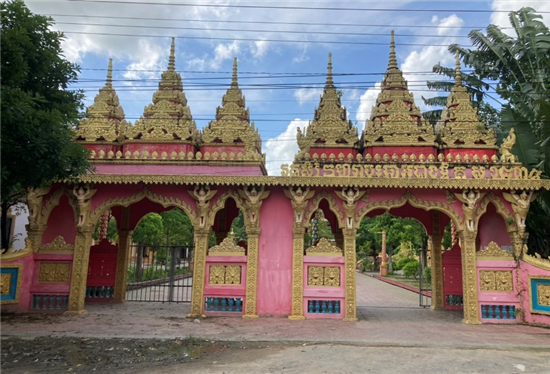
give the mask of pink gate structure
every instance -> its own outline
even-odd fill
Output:
[[[377,100],[361,134],[348,118],[333,78],[332,58],[329,54],[325,87],[309,126],[296,132],[298,150],[292,163],[281,165],[281,176],[268,176],[261,141],[238,83],[236,58],[229,87],[215,112],[215,119],[202,129],[196,128],[175,63],[175,41],[171,45],[168,66],[140,120],[128,124],[113,85],[111,60],[106,81],[76,131],[75,140],[87,148],[94,172],[80,177],[79,183],[60,183],[29,191],[27,202],[30,210],[25,250],[8,249],[1,256],[2,311],[49,311],[75,314],[86,313],[86,303],[98,300],[126,302],[128,268],[133,230],[146,213],[180,209],[193,225],[194,244],[192,277],[188,279],[191,290],[190,318],[221,315],[249,318],[284,316],[294,320],[319,317],[356,321],[356,246],[361,220],[391,210],[392,214],[419,219],[427,231],[431,253],[431,309],[463,309],[464,323],[533,323],[550,325],[550,260],[528,255],[525,219],[537,191],[550,189],[550,181],[536,169],[528,170],[511,152],[516,140],[513,132],[498,146],[495,132],[481,123],[462,79],[457,55],[456,81],[437,127],[425,122],[399,66],[392,33],[388,65]],[[118,234],[116,246],[104,242],[92,247],[94,227],[108,211],[116,219]],[[458,241],[447,253],[442,248],[444,227],[451,221]],[[331,231],[330,239],[318,240],[315,219],[323,219]],[[232,223],[238,218],[243,225],[239,243],[233,238]]]

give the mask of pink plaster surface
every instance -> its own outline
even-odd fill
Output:
[[[337,257],[321,256],[304,256],[304,267],[303,271],[304,289],[303,291],[304,299],[303,303],[304,313],[307,319],[317,319],[321,318],[334,319],[340,319],[344,317],[342,311],[336,314],[308,313],[308,304],[309,300],[339,300],[340,302],[341,310],[344,303],[344,258],[341,256]],[[308,266],[338,266],[340,269],[340,287],[308,286]]]
[[[207,256],[206,265],[204,297],[216,296],[227,297],[243,297],[243,303],[246,292],[246,275],[247,273],[246,256]],[[241,284],[237,285],[209,285],[210,273],[210,265],[241,265]],[[208,314],[210,312],[204,312]]]
[[[179,165],[145,164],[93,164],[96,169],[95,174],[128,175],[214,175],[218,176],[223,175],[232,176],[230,175],[249,176],[263,176],[261,169],[257,166],[219,166],[213,165],[209,166],[199,165]]]
[[[293,219],[293,212],[290,202],[282,192],[282,188],[274,188],[269,196],[261,206],[261,217],[269,216],[276,219],[268,219],[260,218],[261,232],[259,239],[257,309],[258,315],[271,315],[282,316],[291,314],[292,277]]]
[[[59,205],[52,210],[48,219],[48,224],[42,238],[42,245],[50,243],[58,236],[62,236],[67,244],[74,245],[76,236],[75,221],[75,215],[72,207],[68,204],[68,196],[64,195],[60,198]]]
[[[530,297],[529,292],[529,285],[530,281],[529,277],[535,278],[539,277],[541,278],[550,277],[550,271],[536,267],[521,260],[519,269],[521,289],[520,290],[521,294],[522,306],[525,322],[550,326],[550,315],[531,313]]]
[[[34,264],[33,255],[29,255],[24,257],[9,261],[2,261],[2,267],[9,267],[10,265],[21,264],[22,266],[19,276],[21,276],[21,285],[19,291],[19,304],[6,304],[1,306],[2,312],[6,312],[25,313],[29,311],[31,299],[30,289],[35,272],[34,271]]]
[[[519,315],[516,319],[485,319],[481,318],[482,314],[481,309],[481,305],[512,305],[519,309],[520,305],[518,294],[517,275],[515,269],[516,265],[515,261],[489,261],[477,260],[478,292],[478,312],[481,319],[484,323],[517,323],[519,319]],[[513,292],[490,292],[481,290],[481,285],[479,272],[488,270],[493,271],[512,271],[513,288]]]

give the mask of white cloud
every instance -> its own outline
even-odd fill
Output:
[[[494,0],[491,6],[494,11],[506,11],[504,12],[495,12],[491,14],[490,23],[503,27],[510,27],[509,15],[507,14],[511,11],[516,11],[523,7],[531,7],[537,12],[550,12],[550,1],[546,0],[531,0],[527,1],[515,0]],[[550,14],[541,14],[543,18],[542,20],[546,25],[550,26]],[[510,35],[516,35],[512,29],[503,29],[504,32]]]
[[[269,46],[269,42],[268,42],[264,40],[254,42],[251,48],[251,52],[253,56],[254,57],[258,59],[264,57],[266,54],[268,50]]]
[[[323,88],[300,88],[295,91],[293,95],[298,101],[300,105],[312,100],[319,99],[319,98],[323,92]]]
[[[369,88],[360,98],[360,103],[356,113],[357,126],[360,134],[364,130],[366,121],[370,116],[371,111],[373,107],[376,103],[376,99],[381,91],[381,83],[377,82],[373,88]]]
[[[143,53],[143,57],[137,61],[130,63],[127,67],[127,71],[122,75],[127,79],[140,79],[144,78],[153,79],[158,79],[159,75],[158,71],[161,70],[163,71],[167,69],[167,62],[169,55],[170,48],[169,45],[160,45],[143,39],[139,41],[139,48]]]
[[[238,41],[234,41],[231,43],[221,43],[217,44],[214,50],[214,58],[210,65],[214,69],[219,69],[223,62],[227,60],[232,59],[237,56],[240,51],[240,47]]]
[[[274,138],[269,139],[265,142],[266,156],[266,167],[269,175],[280,175],[280,166],[283,164],[289,164],[293,162],[295,156],[299,149],[296,139],[297,129],[299,127],[303,130],[309,125],[309,121],[297,118],[290,122],[286,130]]]

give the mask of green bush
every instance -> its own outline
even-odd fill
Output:
[[[416,280],[419,273],[419,262],[416,260],[409,262],[403,266],[402,271],[406,278],[413,276]]]
[[[368,261],[364,260],[361,264],[361,265],[360,269],[362,273],[363,272],[372,271],[373,269],[373,264]]]
[[[403,270],[404,266],[409,263],[414,262],[412,263],[417,262],[418,264],[418,261],[413,258],[407,257],[409,258],[403,258],[393,263],[393,269],[394,271],[399,270]]]
[[[427,284],[431,284],[431,278],[432,276],[431,271],[431,267],[428,266],[423,269],[423,282]]]

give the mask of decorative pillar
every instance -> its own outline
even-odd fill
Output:
[[[117,263],[115,284],[115,288],[113,298],[113,302],[117,302],[121,303],[126,301],[127,277],[127,271],[129,251],[130,247],[132,230],[123,230],[118,230],[118,244]]]
[[[27,236],[26,245],[27,247],[31,246],[32,252],[36,253],[38,250],[42,243],[42,238],[47,226],[43,224],[26,224]]]
[[[256,228],[252,229],[247,229],[248,244],[247,255],[247,272],[246,285],[245,308],[245,313],[242,318],[259,318],[256,311],[257,289],[258,257],[259,243],[259,236],[260,230]]]
[[[194,264],[192,290],[191,313],[187,315],[190,318],[194,318],[205,317],[202,313],[203,309],[203,297],[205,278],[206,256],[208,249],[208,241],[210,229],[201,227],[195,227],[195,243]]]
[[[459,233],[461,251],[463,282],[463,294],[464,316],[463,323],[468,324],[480,324],[478,309],[477,275],[476,266],[476,245],[477,231],[464,230]]]
[[[443,237],[440,223],[440,213],[436,211],[432,213],[432,235],[430,236],[431,256],[431,271],[432,287],[431,296],[432,302],[431,309],[436,310],[444,310],[443,281],[442,258],[442,249],[441,251]]]
[[[77,226],[77,230],[75,242],[70,289],[68,308],[66,314],[84,314],[87,312],[84,308],[89,260],[90,248],[93,240],[92,236],[94,231],[94,225],[88,224]]]
[[[356,268],[355,270],[356,262],[356,239],[357,229],[343,229],[344,244],[345,268],[345,308],[344,321],[357,321],[356,312]]]
[[[288,318],[292,320],[301,320],[305,319],[303,309],[303,265],[304,243],[304,239],[305,229],[301,223],[295,223],[293,230],[293,249],[292,272],[292,313]]]

